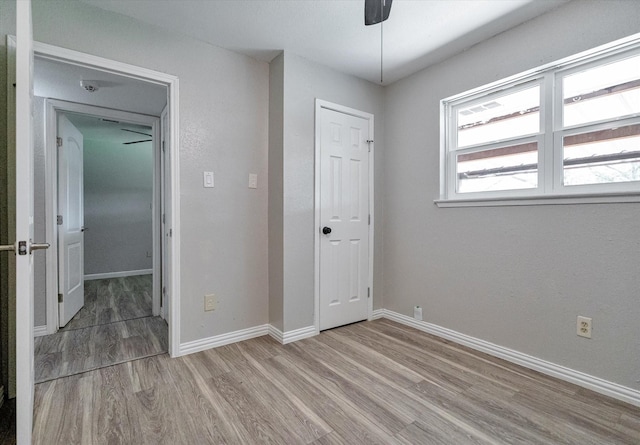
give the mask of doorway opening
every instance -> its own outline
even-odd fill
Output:
[[[35,203],[44,198],[42,220],[47,240],[53,241],[40,274],[36,273],[34,310],[36,343],[35,370],[37,382],[168,351],[174,356],[179,344],[177,308],[178,264],[172,257],[180,250],[176,227],[180,221],[174,209],[178,203],[177,134],[177,78],[148,70],[47,45],[35,43],[35,111],[42,110],[44,125],[42,166],[46,174],[36,177]],[[84,141],[82,199],[68,189],[60,177],[57,147],[60,123],[64,120],[76,128]],[[76,225],[83,241],[81,246],[68,246],[60,232],[61,227],[70,228],[71,219],[65,217],[61,198],[72,196],[85,207]],[[67,356],[80,357],[76,362],[65,361],[65,351],[51,344],[75,344],[76,348]],[[81,288],[84,301],[74,306],[66,292]],[[101,99],[95,88],[86,89],[86,78],[105,93]],[[74,259],[70,251],[85,252]],[[75,283],[64,285],[67,278],[73,278]],[[38,168],[37,155],[33,167]],[[59,337],[38,337],[53,334]],[[47,68],[38,70],[39,63]],[[36,209],[36,227],[39,219]]]
[[[160,118],[156,117],[36,97],[33,102],[38,105],[44,102],[47,152],[45,198],[47,205],[45,218],[47,238],[53,241],[51,255],[46,258],[46,274],[36,273],[36,282],[46,275],[47,335],[35,339],[35,379],[36,383],[122,362],[167,352],[168,328],[163,318],[161,286],[164,280],[161,264],[163,257],[161,215],[162,188]],[[40,302],[42,294],[36,291],[34,299]],[[36,218],[37,231],[41,219]]]

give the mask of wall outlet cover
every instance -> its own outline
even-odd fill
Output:
[[[209,295],[205,295],[204,302],[204,310],[207,311],[211,311],[215,310],[215,297],[214,293]]]
[[[577,316],[577,335],[583,337],[587,338],[591,338],[592,334],[592,318],[581,316]]]
[[[423,320],[423,316],[422,309],[420,306],[415,306],[414,309],[414,319],[421,321]]]

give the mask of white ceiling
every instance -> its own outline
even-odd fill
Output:
[[[268,62],[272,60],[282,49],[343,72],[375,82],[380,83],[380,25],[364,26],[364,0],[119,0],[81,0],[86,3],[196,38]],[[394,0],[389,20],[384,22],[384,84],[389,84],[454,55],[475,44],[557,7],[569,0]]]
[[[34,61],[34,94],[38,96],[63,100],[150,115],[159,116],[167,101],[167,88],[163,86],[97,70],[36,57]],[[94,92],[88,92],[79,85],[82,80],[95,80],[100,88]]]

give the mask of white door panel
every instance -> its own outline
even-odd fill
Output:
[[[321,230],[326,227],[332,231],[328,234],[322,233],[320,241],[320,330],[326,329],[366,319],[368,311],[367,293],[369,254],[369,154],[367,141],[369,137],[369,123],[366,119],[322,108],[320,136],[320,216]]]
[[[24,254],[16,254],[16,413],[17,441],[18,445],[26,445],[31,443],[32,431],[34,391],[33,338],[33,255],[30,247],[33,237],[33,201],[33,131],[32,114],[33,92],[33,48],[31,10],[31,1],[16,1],[16,102],[15,106],[16,128],[15,164],[16,178],[16,234],[16,241],[26,241]]]
[[[83,168],[83,136],[64,114],[58,114],[58,136],[63,143],[58,149],[58,215],[62,215],[62,224],[58,225],[59,279],[59,291],[62,295],[62,300],[59,304],[59,325],[64,327],[84,305],[84,249]]]

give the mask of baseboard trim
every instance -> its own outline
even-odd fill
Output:
[[[635,406],[640,406],[640,391],[635,390],[600,378],[556,364],[513,350],[430,323],[416,320],[408,316],[388,310],[384,309],[373,312],[372,319],[382,317],[454,342],[542,373],[577,385],[631,404]]]
[[[307,338],[312,337],[319,334],[314,325],[290,331],[283,332],[271,325],[269,325],[269,335],[277,341],[282,344],[286,344],[297,341]]]
[[[39,326],[35,326],[33,331],[34,337],[37,337],[47,335],[48,333],[47,325],[43,325]]]
[[[113,272],[92,274],[88,274],[84,275],[84,280],[91,280],[104,279],[125,277],[134,276],[145,275],[149,275],[153,274],[153,269],[146,269],[142,270],[137,270],[127,271]]]
[[[272,325],[268,325],[268,335],[281,344],[284,344],[284,336],[283,332],[279,329]]]
[[[193,341],[180,344],[179,349],[178,356],[186,355],[238,342],[269,334],[269,325],[267,324],[228,333]]]
[[[372,311],[370,319],[371,320],[379,319],[384,317],[385,309],[378,309],[373,311]]]

